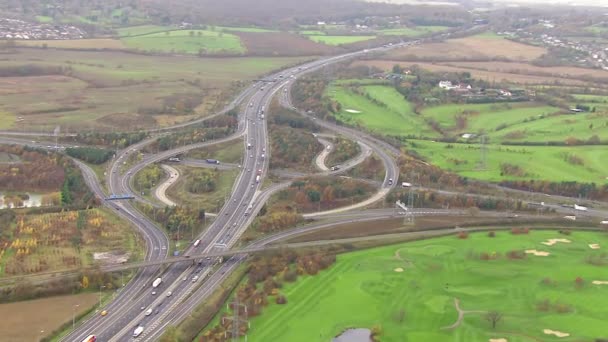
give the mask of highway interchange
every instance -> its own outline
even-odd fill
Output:
[[[261,115],[278,93],[281,105],[297,110],[290,101],[290,90],[294,79],[332,63],[338,62],[371,52],[417,43],[411,42],[356,52],[322,59],[266,76],[266,80],[277,80],[250,86],[244,90],[222,113],[233,108],[240,109],[238,129],[231,136],[213,141],[189,145],[148,156],[122,173],[120,169],[128,156],[154,141],[157,137],[148,138],[117,153],[106,175],[106,182],[109,192],[115,194],[133,193],[130,187],[130,177],[148,165],[188,151],[227,141],[243,138],[244,158],[230,198],[218,214],[216,219],[198,239],[202,240],[198,247],[189,247],[183,254],[193,256],[203,253],[217,253],[225,251],[233,247],[271,194],[283,188],[290,183],[276,184],[262,190],[262,185],[267,174],[270,156],[267,127],[266,122]],[[154,266],[141,269],[129,283],[119,290],[115,298],[102,309],[108,311],[108,316],[92,315],[61,340],[80,342],[93,333],[98,336],[98,341],[130,341],[136,327],[144,326],[143,334],[137,337],[138,341],[157,341],[167,326],[177,324],[216,289],[222,282],[247,256],[242,254],[233,256],[221,262],[220,256],[206,257],[201,264],[176,263],[166,267]],[[299,111],[325,129],[338,133],[367,147],[383,161],[386,173],[378,192],[366,201],[344,208],[311,214],[308,218],[333,217],[334,221],[314,224],[304,229],[315,230],[350,221],[365,222],[394,216],[394,212],[380,211],[373,215],[368,212],[361,212],[359,216],[342,213],[348,210],[364,207],[384,198],[398,183],[399,170],[394,160],[400,153],[396,148],[368,134],[320,120],[309,113]],[[118,215],[131,222],[140,232],[146,244],[144,262],[160,262],[168,257],[169,240],[165,232],[128,202],[115,202],[105,201]],[[85,163],[77,162],[83,172],[86,182],[100,198],[106,196],[94,172]],[[295,230],[253,242],[250,247],[261,247],[301,232]],[[156,133],[174,130],[198,123],[209,118],[205,118],[156,131]],[[151,289],[151,282],[160,275],[163,280],[157,289]],[[0,142],[24,143],[17,138],[0,138]],[[607,213],[598,209],[593,215],[602,216]],[[152,309],[152,314],[145,315],[147,309]]]
[[[260,191],[264,178],[268,171],[268,162],[271,152],[268,147],[267,125],[261,115],[269,106],[273,96],[298,76],[322,67],[329,63],[351,58],[366,52],[361,51],[340,56],[331,57],[288,69],[266,78],[278,80],[273,82],[260,83],[259,87],[253,85],[248,88],[230,105],[241,110],[237,132],[229,137],[211,142],[194,144],[149,156],[129,169],[126,173],[121,174],[120,168],[130,153],[134,153],[153,141],[153,138],[142,141],[123,150],[117,155],[105,177],[110,193],[121,194],[129,192],[129,178],[147,165],[193,149],[200,148],[245,136],[244,145],[246,152],[240,173],[235,183],[230,200],[226,203],[211,226],[200,236],[201,244],[196,248],[198,252],[211,252],[231,248],[246,229],[271,193]],[[144,330],[137,340],[147,341],[157,339],[167,321],[175,322],[174,310],[183,310],[187,299],[191,301],[191,309],[221,281],[214,279],[229,272],[229,267],[234,267],[241,256],[216,267],[219,259],[206,260],[201,266],[174,264],[161,273],[160,268],[148,268],[139,272],[133,280],[121,290],[115,299],[103,309],[110,313],[104,317],[95,314],[62,340],[69,341],[80,341],[90,334],[95,334],[102,341],[128,341],[138,325],[144,326]],[[165,233],[127,202],[107,203],[122,216],[135,224],[146,241],[147,249],[144,261],[157,261],[167,257],[169,242]],[[397,183],[397,168],[391,158],[384,160],[387,172],[382,188],[385,193]],[[164,279],[155,296],[151,294],[150,284],[159,275]],[[382,149],[375,148],[375,144],[361,141],[382,155]],[[154,315],[146,316],[145,310],[153,308]],[[85,177],[92,183],[91,171]],[[190,254],[195,251],[191,248],[183,253]],[[170,290],[172,296],[166,297]]]

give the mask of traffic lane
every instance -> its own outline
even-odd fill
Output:
[[[258,166],[257,165],[257,162],[256,164],[254,159],[254,165]],[[259,148],[258,148],[256,150],[259,154]],[[258,143],[257,145],[259,145]],[[262,138],[263,140],[263,137]],[[259,140],[258,141],[259,143]]]
[[[234,230],[235,227],[242,225],[244,215],[240,216],[240,212],[245,212],[249,198],[253,197],[246,194],[250,192],[249,183],[254,181],[254,173],[250,171],[249,175],[245,175],[243,180],[240,184],[236,186],[236,190],[233,196],[241,195],[241,197],[235,198],[227,204],[223,210],[232,210],[233,214],[225,220],[221,220],[228,224],[224,228],[217,231],[217,241],[221,244],[228,243],[235,237]],[[264,164],[265,160],[258,156],[265,151],[265,140],[260,132],[261,129],[263,133],[264,125],[257,125],[258,129],[253,125],[247,126],[248,132],[247,139],[253,136],[254,145],[250,153],[254,153],[256,157],[250,157],[248,161],[243,164],[251,164],[250,170],[258,168],[260,163]],[[258,111],[265,105],[263,101],[262,104],[257,107]],[[242,173],[247,172],[244,167],[250,165],[244,165]],[[239,202],[238,198],[242,199]]]
[[[123,184],[122,188],[125,188],[126,181],[125,183],[124,179],[121,181],[118,179],[114,180],[116,181],[113,180],[109,182],[115,187],[113,188],[119,189],[121,184],[122,186]],[[124,158],[130,152],[136,152],[131,149],[132,150],[125,149],[125,151],[121,154],[119,156],[116,160],[119,161],[123,158],[119,157],[121,156]],[[119,164],[115,163],[113,166],[113,170],[116,170]],[[111,172],[110,174],[110,178],[115,178],[111,176],[117,172]],[[123,178],[128,178],[129,177],[125,177]]]

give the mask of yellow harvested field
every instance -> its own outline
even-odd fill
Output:
[[[573,77],[590,77],[598,79],[608,79],[608,71],[604,70],[580,68],[576,67],[540,67],[525,63],[497,62],[446,62],[440,64],[458,67],[508,73],[531,73],[537,75],[555,76],[568,78]]]
[[[120,40],[105,38],[101,38],[99,39],[85,39],[63,40],[40,40],[22,41],[18,41],[16,45],[32,47],[42,47],[45,43],[49,48],[70,49],[105,49],[124,50],[126,48]]]
[[[407,62],[392,60],[374,60],[370,61],[357,61],[352,65],[368,65],[377,67],[384,70],[391,70],[394,65],[398,64],[403,67],[409,67],[417,65],[424,69],[435,72],[470,72],[474,78],[490,81],[500,82],[504,80],[515,83],[534,85],[559,83],[565,85],[571,85],[582,86],[589,85],[589,82],[564,78],[544,76],[538,76],[499,72],[471,69],[438,64],[415,62]]]
[[[0,339],[4,342],[38,341],[41,337],[46,336],[65,323],[71,321],[74,307],[74,305],[78,305],[75,311],[76,315],[85,311],[97,303],[98,299],[98,295],[94,293],[85,293],[77,295],[61,296],[4,304],[0,304],[0,331],[2,336]]]
[[[387,59],[404,60],[413,58],[430,60],[443,61],[495,59],[499,58],[517,61],[531,61],[541,56],[548,51],[544,48],[523,44],[504,39],[486,39],[478,37],[467,37],[458,39],[448,40],[444,42],[438,43],[423,44],[412,47],[401,48],[388,53]]]

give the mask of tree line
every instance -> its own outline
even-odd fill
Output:
[[[84,161],[93,164],[102,164],[112,158],[115,152],[111,150],[99,148],[91,147],[70,147],[65,150],[66,154],[70,156]]]

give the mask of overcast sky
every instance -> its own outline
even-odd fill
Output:
[[[608,7],[608,0],[485,0],[487,1],[499,3],[504,5],[509,3],[516,4],[528,3],[545,4],[561,4],[582,5],[586,5]],[[369,1],[380,2],[403,3],[415,3],[419,4],[430,3],[423,0],[367,0]],[[440,0],[447,3],[451,0]],[[438,4],[434,1],[433,3]]]

